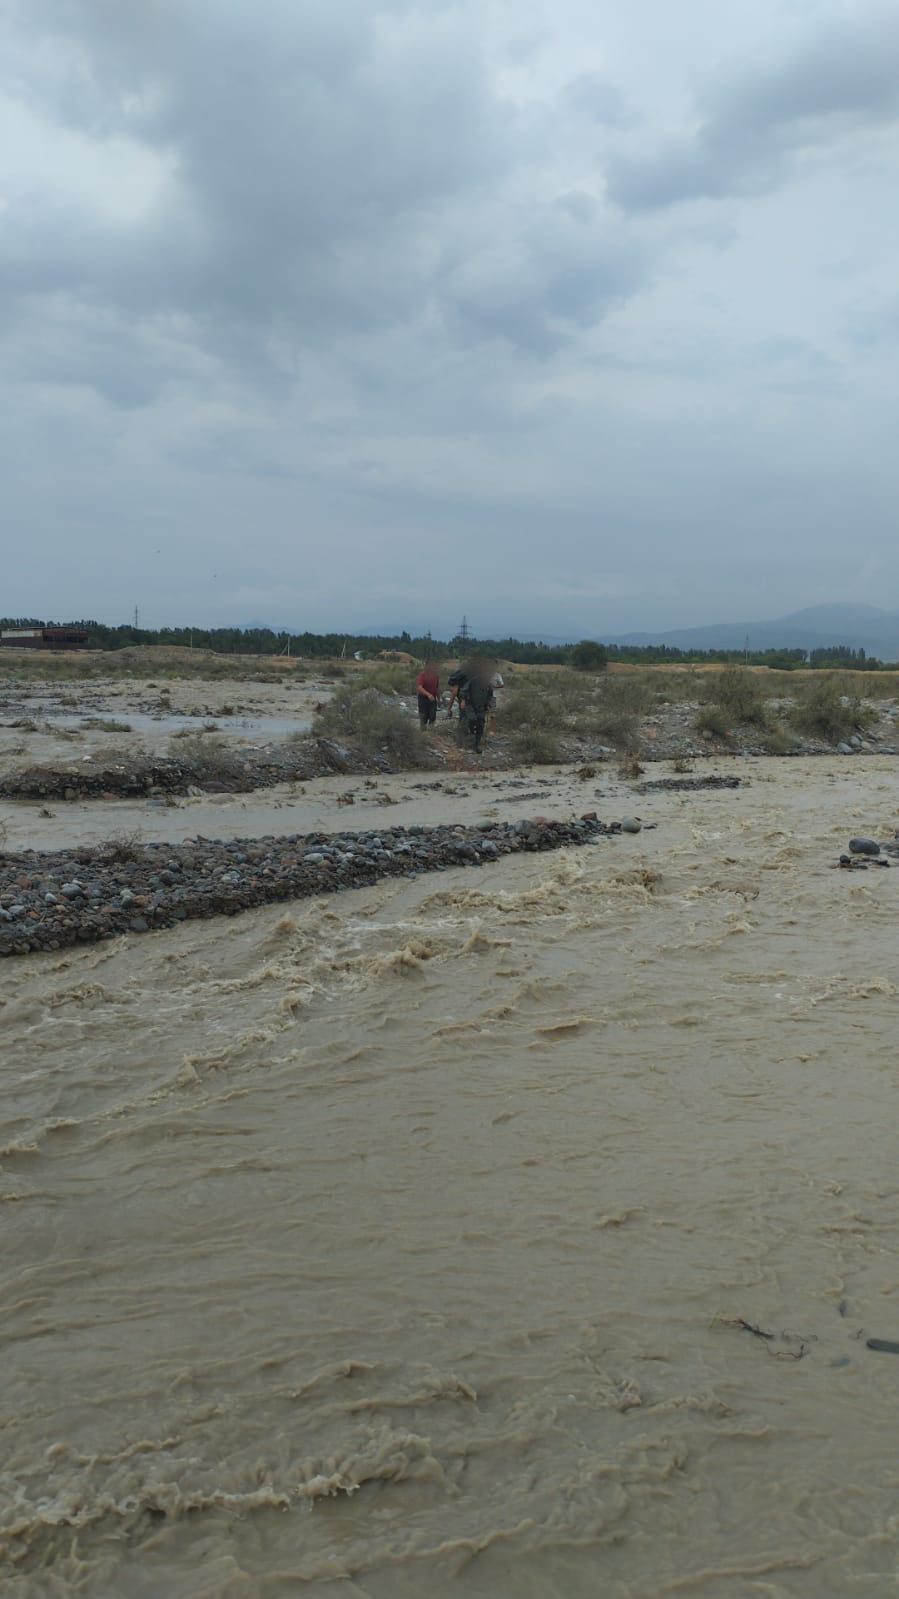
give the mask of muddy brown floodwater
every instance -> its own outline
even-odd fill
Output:
[[[69,953],[6,962],[0,970],[3,1203],[0,1584],[4,1599],[282,1599],[302,1593],[329,1599],[658,1599],[832,1599],[895,1593],[899,1548],[898,1357],[866,1348],[867,1336],[899,1340],[899,1187],[895,1149],[899,869],[840,872],[830,866],[852,832],[889,836],[898,824],[895,762],[756,762],[747,790],[652,798],[656,831],[554,856],[511,859],[477,874],[455,871]]]

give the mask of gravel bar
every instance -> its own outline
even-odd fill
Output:
[[[702,790],[716,790],[735,789],[741,786],[741,778],[734,776],[714,776],[683,778],[667,778],[646,781],[637,785],[636,792],[642,795],[654,792],[692,792]]]
[[[234,914],[259,905],[374,884],[385,877],[408,877],[458,866],[483,866],[505,855],[583,845],[620,831],[618,824],[605,825],[592,812],[575,821],[555,821],[542,818],[486,826],[397,827],[378,831],[299,835],[222,841],[198,837],[183,844],[154,843],[47,852],[28,851],[0,857],[0,955],[18,955],[93,942],[123,933],[144,933],[192,919]]]

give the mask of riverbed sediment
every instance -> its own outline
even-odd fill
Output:
[[[503,856],[583,845],[620,831],[620,823],[603,824],[593,812],[574,820],[527,819],[487,826],[398,827],[364,832],[320,833],[223,840],[198,837],[183,844],[117,842],[102,848],[7,854],[0,864],[0,955],[20,955],[101,940],[122,933],[144,933],[194,919],[237,913],[263,904],[372,885],[384,877],[413,877],[424,872],[497,863]]]

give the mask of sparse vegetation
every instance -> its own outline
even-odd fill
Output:
[[[365,681],[356,681],[336,691],[333,698],[316,716],[312,730],[319,736],[350,740],[366,753],[384,750],[395,759],[413,765],[417,763],[422,749],[420,730],[416,719],[388,701]]]
[[[796,738],[792,736],[780,724],[770,724],[760,731],[758,742],[766,754],[777,756],[788,755],[796,749]]]
[[[798,731],[806,735],[836,743],[843,741],[867,728],[873,719],[873,712],[862,704],[845,676],[829,674],[825,676],[817,676],[805,686],[805,690],[793,709],[790,719]]]
[[[524,726],[514,734],[513,745],[516,754],[521,761],[528,764],[555,764],[560,758],[561,751],[559,739],[550,727],[543,726]]]
[[[212,768],[223,769],[236,766],[236,759],[223,738],[200,731],[192,731],[184,729],[174,734],[169,746],[169,754],[174,758],[201,766],[208,770]]]
[[[644,768],[635,755],[631,755],[622,760],[618,767],[618,777],[627,780],[635,780],[644,774]]]
[[[401,663],[380,663],[366,674],[365,681],[368,686],[386,694],[394,694],[407,697],[415,693],[414,685],[417,671],[415,667]]]
[[[565,672],[544,675],[535,672],[517,679],[500,707],[499,721],[502,728],[520,735],[527,733],[532,742],[539,735],[539,746],[547,749],[549,736],[558,754],[559,740],[566,732],[574,736],[600,738],[619,748],[632,748],[637,742],[636,713],[645,711],[652,702],[652,692],[643,681],[622,677],[604,678],[599,683],[590,675]]]
[[[82,720],[80,725],[82,729],[102,731],[109,733],[129,733],[133,730],[128,723],[109,718],[92,716]]]
[[[104,847],[104,853],[109,861],[116,864],[123,864],[143,859],[142,835],[139,828],[132,831],[124,831],[109,838]]]
[[[759,685],[758,676],[739,666],[728,666],[720,672],[708,675],[706,682],[706,691],[711,702],[722,711],[728,720],[730,727],[743,726],[763,727],[768,719],[766,701]]]
[[[697,731],[701,734],[726,739],[730,737],[732,729],[731,717],[719,706],[710,704],[701,708],[696,718],[695,725]]]

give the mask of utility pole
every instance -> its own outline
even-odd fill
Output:
[[[137,605],[135,605],[133,615],[133,627],[136,632],[139,628],[139,610]]]
[[[467,646],[471,640],[471,630],[467,620],[467,616],[463,616],[456,642],[459,647],[459,654],[465,654]]]

